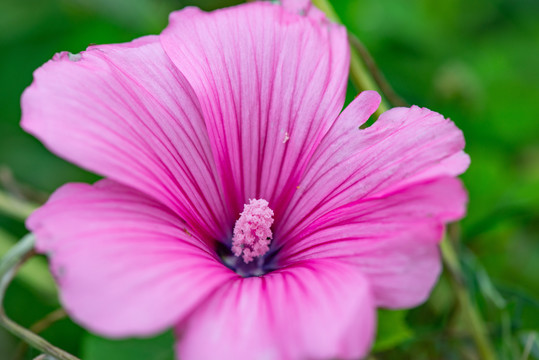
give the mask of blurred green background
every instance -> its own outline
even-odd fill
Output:
[[[539,0],[339,0],[332,2],[345,24],[368,48],[389,82],[407,102],[431,108],[451,118],[464,131],[473,164],[463,178],[470,193],[469,214],[453,231],[453,238],[459,241],[457,248],[464,275],[462,281],[473,303],[479,310],[499,359],[539,359]],[[158,33],[166,26],[168,12],[192,4],[208,10],[240,3],[227,0],[180,1],[175,0],[0,0],[0,187],[15,196],[39,202],[63,183],[75,181],[93,182],[96,177],[52,155],[36,140],[19,128],[21,92],[32,82],[32,72],[59,51],[80,52],[89,44],[124,42],[149,33]],[[477,359],[478,355],[455,296],[455,286],[445,272],[430,299],[421,307],[405,312],[381,312],[379,333],[373,359]],[[87,360],[130,359],[168,360],[172,358],[172,334],[166,333],[155,339],[113,342],[90,335],[66,318],[44,326],[43,336],[59,346]],[[34,324],[58,307],[49,275],[42,271],[45,259],[36,259],[25,267],[8,291],[5,306],[12,318],[26,326]],[[0,255],[26,231],[21,221],[0,213]],[[39,354],[33,350],[27,350],[14,338],[0,330],[0,359],[31,359]]]

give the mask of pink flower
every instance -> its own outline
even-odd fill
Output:
[[[329,22],[314,9],[298,12],[267,2],[253,3],[208,13],[192,8],[172,13],[169,25],[160,36],[143,37],[126,44],[92,46],[78,56],[62,52],[35,72],[35,79],[22,98],[23,128],[38,137],[53,153],[107,178],[94,184],[65,184],[27,222],[28,228],[36,234],[38,250],[49,255],[64,306],[75,320],[92,331],[109,337],[148,336],[174,326],[178,335],[177,354],[180,359],[353,359],[366,355],[374,336],[376,307],[404,308],[423,303],[441,271],[438,246],[446,222],[463,217],[467,195],[456,176],[468,168],[463,136],[451,121],[434,112],[416,107],[391,109],[365,130],[358,129],[378,107],[381,97],[373,91],[362,92],[342,113],[349,62],[346,29]]]

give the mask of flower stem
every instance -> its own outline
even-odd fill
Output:
[[[7,330],[27,343],[31,346],[52,357],[59,360],[79,360],[78,358],[54,346],[39,336],[26,329],[7,317],[2,305],[4,297],[8,286],[15,275],[20,265],[33,255],[35,239],[33,235],[29,234],[22,239],[6,253],[0,261],[0,324]]]
[[[352,48],[356,50],[365,63],[374,80],[391,105],[394,106],[402,106],[406,107],[410,105],[402,98],[398,95],[386,79],[378,67],[374,59],[365,46],[359,39],[358,37],[351,33],[349,33],[348,37]]]
[[[388,96],[384,93],[367,65],[366,58],[358,50],[351,40],[350,42],[350,79],[358,91],[369,90],[374,90],[387,97]],[[326,14],[327,17],[331,20],[338,23],[342,23],[329,0],[312,0],[313,4]],[[390,108],[389,103],[384,99],[383,99],[376,113],[377,116]],[[353,35],[349,34],[350,39]]]
[[[56,322],[68,316],[63,308],[58,308],[41,319],[30,327],[28,330],[36,334],[38,334],[42,332],[48,328]],[[23,360],[25,355],[28,349],[28,344],[25,342],[21,342],[20,346],[18,347],[15,355],[14,360],[19,359]]]
[[[469,330],[476,345],[478,351],[482,360],[494,360],[496,357],[489,339],[486,327],[478,311],[472,302],[466,288],[458,257],[452,243],[446,235],[441,244],[442,257],[451,280],[451,284],[454,289],[457,302],[462,311]]]
[[[19,280],[37,296],[51,306],[56,306],[58,303],[58,299],[56,287],[54,280],[50,273],[46,260],[40,257],[34,257],[26,262],[17,273],[18,280]],[[0,254],[7,254],[10,249],[17,243],[18,239],[14,236],[4,230],[0,226]]]

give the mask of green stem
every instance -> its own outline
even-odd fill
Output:
[[[351,33],[349,33],[348,39],[353,49],[355,49],[367,67],[369,72],[380,89],[382,93],[387,99],[392,106],[402,106],[406,107],[410,105],[395,92],[378,67],[374,59],[365,46],[359,39],[358,37]]]
[[[4,328],[30,345],[38,350],[59,360],[79,360],[78,358],[52,345],[44,339],[21,326],[8,318],[2,306],[4,297],[8,286],[15,275],[19,267],[26,260],[33,255],[35,240],[34,235],[30,234],[22,239],[6,253],[0,262],[0,323]]]
[[[464,278],[457,255],[449,239],[445,237],[441,244],[442,257],[450,276],[451,284],[454,289],[457,301],[459,306],[462,311],[469,330],[475,343],[482,360],[494,360],[496,357],[489,339],[486,327],[478,311],[471,300],[464,283]]]
[[[50,305],[56,306],[58,304],[57,289],[53,278],[49,270],[46,260],[42,257],[37,257],[37,256],[28,260],[20,269],[17,273],[17,278],[37,296],[42,300],[44,300]],[[1,228],[0,229],[0,254],[5,254],[17,243],[18,239]]]
[[[18,220],[25,221],[28,216],[38,207],[38,205],[19,199],[11,195],[4,191],[0,190],[0,212],[6,215]]]
[[[384,94],[370,71],[365,60],[354,46],[350,45],[350,79],[358,91],[369,90],[374,90],[378,92],[382,95]],[[329,0],[312,0],[313,4],[326,14],[329,19],[338,23],[343,23],[335,11]],[[382,102],[376,113],[377,116],[390,108],[388,102],[383,98]]]

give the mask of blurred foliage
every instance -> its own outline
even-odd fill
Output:
[[[172,345],[174,342],[174,336],[172,331],[168,331],[155,337],[147,339],[137,339],[111,340],[105,339],[92,335],[86,337],[84,343],[82,356],[84,360],[131,360],[135,359],[154,360],[174,360],[174,353]]]
[[[398,94],[409,102],[438,111],[455,121],[465,134],[472,165],[463,178],[470,195],[469,212],[452,237],[460,240],[459,252],[464,272],[463,281],[483,317],[500,359],[539,359],[539,20],[539,1],[533,0],[339,0],[332,2],[347,27],[363,41]],[[52,155],[37,141],[20,129],[20,94],[31,83],[33,71],[60,50],[78,52],[93,43],[124,42],[149,33],[159,33],[166,25],[168,12],[191,4],[209,10],[238,3],[230,0],[0,0],[0,187],[38,203],[63,183],[75,181],[94,182],[96,177]],[[444,273],[428,302],[421,307],[405,312],[381,312],[378,339],[373,356],[377,359],[413,358],[418,359],[476,359],[477,355],[455,300],[448,274]],[[173,336],[169,332],[152,340],[105,340],[89,334],[67,318],[51,325],[42,335],[58,346],[86,359],[169,359]],[[41,280],[45,267],[39,258],[9,288],[5,304],[8,314],[27,327],[59,307],[46,286],[36,285],[29,273],[34,272]],[[24,351],[17,340],[0,330],[0,352],[2,359],[30,359],[38,355],[34,350]],[[0,254],[25,232],[23,223],[0,215],[0,244]],[[168,348],[162,353],[155,349]]]

